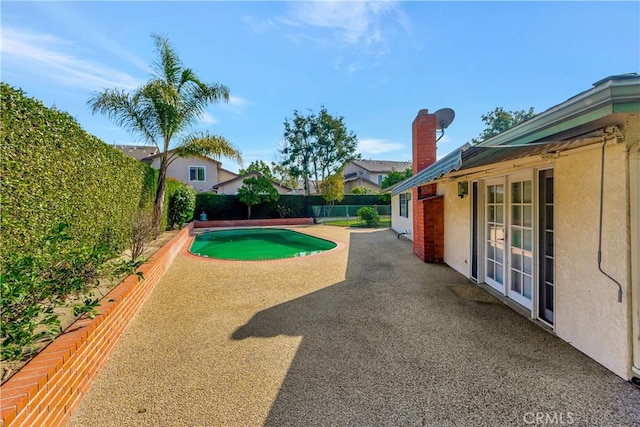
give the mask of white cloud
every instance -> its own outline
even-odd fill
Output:
[[[228,103],[221,103],[220,106],[222,108],[232,112],[237,113],[241,112],[249,103],[246,99],[236,96],[230,96]]]
[[[355,54],[369,58],[364,62],[369,66],[379,64],[381,59],[390,51],[391,40],[387,37],[399,27],[405,31],[409,31],[409,18],[401,9],[397,1],[379,1],[375,2],[361,1],[305,1],[305,2],[289,2],[286,15],[261,20],[249,17],[244,19],[248,26],[255,31],[279,30],[289,39],[298,44],[309,44],[328,51],[339,57],[338,64],[345,63],[344,67],[351,73],[364,68],[360,63],[352,61]],[[349,57],[348,61],[341,60],[342,56]],[[371,57],[376,59],[373,63]]]
[[[369,138],[362,138],[364,139],[359,139],[358,146],[360,152],[364,154],[372,154],[374,155],[402,150],[407,148],[405,144],[387,141],[381,139]]]
[[[210,125],[217,124],[218,120],[210,114],[205,112],[199,119],[200,123],[206,125]]]
[[[0,46],[3,62],[3,69],[18,73],[28,69],[30,73],[41,75],[43,79],[53,79],[60,83],[71,86],[97,90],[107,87],[115,87],[125,89],[131,89],[140,85],[141,81],[128,74],[108,67],[103,64],[84,59],[76,56],[70,52],[75,46],[73,42],[50,35],[12,27],[3,27],[2,32],[2,42]]]

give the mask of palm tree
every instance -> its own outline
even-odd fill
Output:
[[[152,65],[152,78],[142,86],[130,92],[124,90],[110,89],[94,93],[88,102],[93,114],[99,112],[105,114],[117,125],[142,138],[146,144],[155,145],[162,153],[153,213],[153,229],[155,237],[159,233],[166,183],[166,175],[169,164],[177,157],[199,156],[226,157],[242,163],[241,153],[227,140],[221,136],[211,135],[207,132],[189,133],[190,126],[202,116],[208,104],[229,101],[229,88],[221,84],[206,84],[189,68],[184,68],[177,54],[166,38],[152,34],[159,57]],[[170,152],[169,147],[174,137],[179,138],[178,146]]]

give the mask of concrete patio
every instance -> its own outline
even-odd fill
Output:
[[[143,307],[70,421],[69,426],[306,426],[311,425],[434,426],[575,425],[623,426],[640,425],[640,390],[498,301],[447,266],[421,263],[412,253],[411,241],[399,240],[390,230],[352,230],[327,226],[309,226],[300,230],[346,243],[346,247],[325,255],[274,262],[218,262],[180,254]]]

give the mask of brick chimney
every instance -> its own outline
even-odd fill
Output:
[[[413,220],[413,250],[417,257],[426,262],[441,262],[444,255],[444,229],[443,200],[442,196],[437,196],[437,184],[428,184],[419,189],[413,187],[412,194]],[[429,114],[428,109],[421,109],[412,123],[412,169],[414,175],[436,162],[436,131],[437,123],[435,114]]]
[[[436,130],[437,124],[435,114],[429,114],[428,109],[421,109],[418,113],[412,124],[412,169],[414,175],[432,164],[436,162]]]

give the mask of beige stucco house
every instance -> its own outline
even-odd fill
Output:
[[[252,177],[263,176],[257,172],[251,172],[246,174],[238,176],[238,175],[228,180],[219,183],[213,186],[213,191],[219,194],[233,195],[237,194],[238,189],[243,185],[245,179]],[[279,184],[273,181],[272,184],[279,194],[293,194],[294,190],[285,186]]]
[[[389,172],[393,171],[404,172],[407,168],[411,168],[411,162],[386,161],[382,160],[355,160],[346,164],[343,170],[345,193],[350,193],[356,187],[365,187],[376,193],[380,192],[382,180],[386,177]]]
[[[238,175],[221,167],[221,162],[205,157],[177,157],[172,160],[167,169],[167,176],[174,178],[192,187],[197,192],[212,192],[214,186],[223,181],[227,181],[238,176]],[[142,161],[149,163],[153,169],[160,169],[161,153],[142,159]]]
[[[476,146],[464,145],[436,162],[435,157],[436,124],[434,115],[421,109],[413,124],[413,160],[414,176],[395,186],[392,191],[393,228],[398,232],[410,231],[415,253],[423,260],[444,262],[501,300],[625,379],[640,383],[640,74],[627,74],[609,77],[595,83],[593,87]]]

